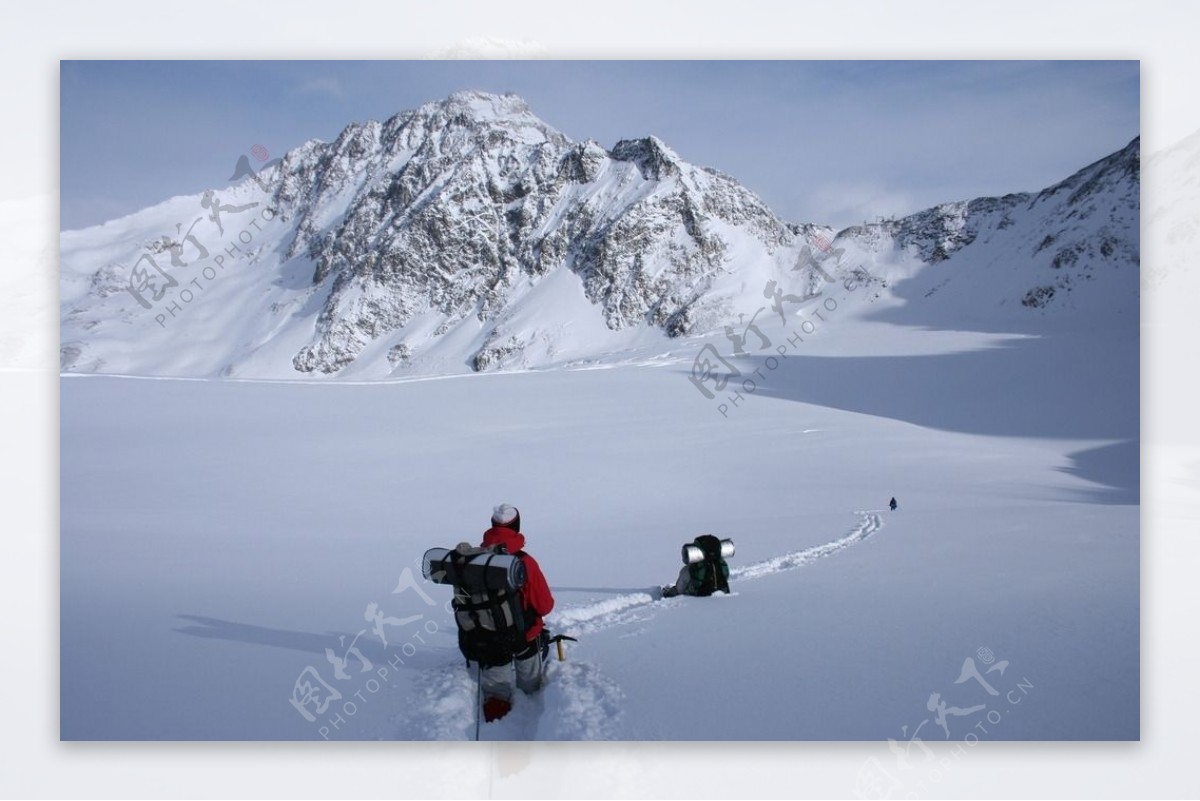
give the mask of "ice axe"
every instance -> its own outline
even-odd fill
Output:
[[[560,634],[551,637],[549,642],[556,644],[558,661],[565,661],[565,656],[563,644],[563,641],[579,642],[576,638]]]

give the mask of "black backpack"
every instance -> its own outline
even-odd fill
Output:
[[[728,565],[723,557],[721,540],[713,535],[700,535],[693,542],[704,554],[704,560],[688,566],[694,589],[694,594],[698,596],[710,596],[717,591],[729,593],[728,577],[729,573]]]
[[[508,664],[515,655],[528,647],[526,636],[527,629],[520,592],[526,581],[525,565],[518,554],[508,555],[502,545],[492,549],[474,548],[465,543],[452,550],[432,549],[426,553],[423,567],[426,577],[438,583],[451,584],[454,589],[452,607],[458,630],[458,647],[468,662],[476,662],[485,667]]]

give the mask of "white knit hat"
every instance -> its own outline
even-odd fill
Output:
[[[493,525],[500,526],[505,526],[510,524],[519,518],[519,512],[514,506],[505,503],[494,507],[493,514],[491,520]]]

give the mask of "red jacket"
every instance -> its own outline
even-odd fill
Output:
[[[522,534],[506,527],[493,527],[484,533],[482,547],[491,547],[503,544],[510,555],[520,553],[526,568],[527,580],[525,585],[519,593],[526,615],[532,615],[533,621],[526,633],[527,641],[533,641],[544,628],[543,617],[553,609],[554,600],[549,587],[537,561],[530,555],[522,551],[526,540]]]

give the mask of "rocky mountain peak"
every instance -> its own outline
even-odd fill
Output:
[[[610,152],[611,157],[618,161],[632,162],[638,165],[644,178],[648,180],[660,180],[667,175],[678,174],[681,161],[676,153],[654,135],[637,139],[624,139],[617,142]]]
[[[1068,204],[1079,204],[1109,188],[1123,184],[1132,187],[1140,187],[1140,137],[1136,137],[1125,147],[1083,168],[1064,180],[1043,190],[1038,194],[1036,202],[1066,197]]]
[[[437,316],[435,331],[445,333],[471,318],[491,329],[520,287],[562,268],[576,273],[586,299],[596,306],[610,331],[646,324],[676,335],[692,331],[711,280],[725,272],[728,230],[739,230],[767,255],[795,237],[757,198],[726,175],[691,167],[656,136],[621,140],[610,151],[591,140],[576,144],[534,116],[521,97],[461,91],[379,124],[349,126],[334,144],[312,150],[282,177],[274,197],[284,214],[299,220],[288,254],[313,260],[313,288],[328,287],[327,299],[316,323],[317,339],[297,353],[293,366],[302,372],[336,372],[352,362],[368,344],[382,337],[396,338],[400,352],[417,354],[421,348],[402,333],[418,318]],[[486,346],[472,364],[494,365]]]
[[[1041,192],[941,204],[904,218],[835,232],[827,227],[783,222],[756,196],[728,174],[690,164],[655,135],[620,140],[609,150],[593,140],[575,142],[542,121],[516,96],[463,91],[387,119],[348,124],[331,143],[312,139],[222,194],[231,210],[270,209],[271,233],[248,249],[226,247],[224,259],[254,259],[261,272],[234,272],[219,285],[229,304],[241,304],[248,331],[223,352],[214,347],[209,375],[364,376],[502,369],[601,357],[638,341],[717,331],[762,305],[766,286],[793,299],[813,290],[814,277],[798,266],[819,259],[873,260],[919,294],[909,308],[934,315],[936,305],[972,311],[991,302],[1001,313],[1046,314],[1118,276],[1136,275],[1138,260],[1139,140]],[[65,241],[64,270],[79,272],[78,296],[64,297],[64,367],[114,365],[137,373],[139,361],[122,326],[139,319],[165,326],[166,311],[137,317],[150,301],[130,296],[130,275],[151,279],[140,242],[195,258],[180,224],[184,212],[166,211],[128,244],[97,235]],[[213,338],[196,315],[178,326],[180,342]],[[194,281],[187,290],[194,299],[203,285]]]

